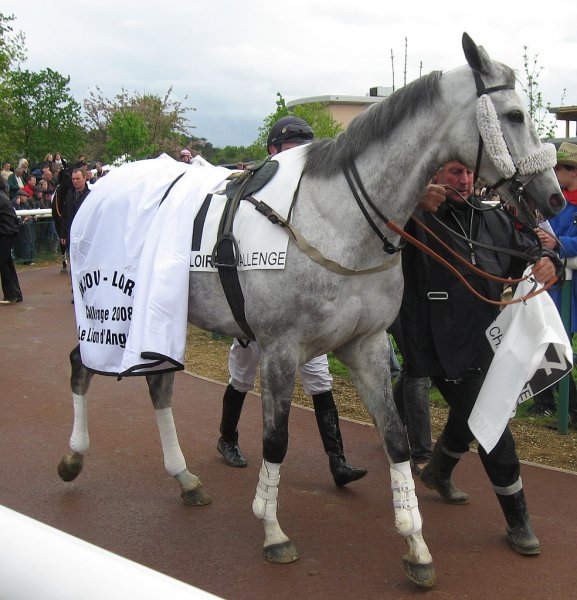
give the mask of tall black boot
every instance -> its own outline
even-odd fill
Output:
[[[222,416],[220,426],[220,437],[217,444],[217,449],[221,454],[228,465],[232,467],[242,468],[247,466],[247,462],[243,456],[238,445],[238,434],[237,427],[241,414],[246,393],[237,391],[233,386],[229,384],[223,397]]]
[[[336,485],[340,487],[364,477],[368,472],[364,469],[358,469],[353,467],[347,463],[344,454],[342,437],[340,431],[338,414],[331,391],[313,395],[313,401],[315,408],[315,414],[324,449],[329,458],[329,462],[330,470]]]
[[[426,487],[436,490],[448,504],[465,504],[469,503],[470,499],[469,495],[455,487],[451,480],[451,476],[452,472],[460,459],[455,456],[449,455],[443,447],[442,437],[436,443],[433,450],[432,456],[429,462],[422,471],[419,477]]]
[[[504,515],[508,524],[507,533],[507,538],[513,550],[522,555],[535,555],[540,553],[540,544],[532,529],[530,522],[524,493],[522,489],[513,494],[509,495],[496,494]]]

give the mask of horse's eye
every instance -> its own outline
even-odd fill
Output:
[[[508,118],[511,122],[516,123],[523,123],[524,119],[524,116],[522,111],[518,110],[512,110],[512,111],[508,113]]]

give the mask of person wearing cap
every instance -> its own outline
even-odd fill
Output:
[[[556,175],[567,203],[564,209],[548,222],[554,235],[542,228],[536,230],[543,247],[553,250],[563,259],[572,259],[577,257],[577,145],[565,142],[560,145],[557,154]],[[554,414],[556,410],[553,387],[549,387],[534,397],[533,406],[528,410],[528,414],[536,416],[549,416]],[[577,428],[577,389],[573,377],[569,375],[569,421],[572,428]],[[570,337],[577,331],[577,278],[575,272],[571,281],[571,312]],[[560,311],[561,309],[561,289],[556,289],[548,290]]]
[[[324,449],[329,459],[329,467],[336,485],[340,487],[366,476],[367,470],[353,467],[346,462],[339,425],[339,418],[332,392],[332,377],[329,372],[327,355],[322,355],[311,360],[302,366],[300,371],[305,393],[312,396],[316,418]],[[223,398],[222,416],[220,426],[220,436],[216,448],[230,467],[246,467],[247,463],[240,450],[238,443],[238,424],[246,394],[253,389],[260,355],[260,350],[255,342],[234,340],[229,353],[229,367],[230,379]],[[313,131],[307,122],[297,117],[289,116],[280,119],[271,127],[267,141],[268,153],[274,155],[309,142],[313,139]]]
[[[12,257],[12,249],[18,237],[19,231],[19,225],[17,215],[8,195],[8,186],[4,177],[0,175],[0,279],[3,295],[0,305],[7,305],[22,302],[23,298],[19,283],[17,274]]]
[[[180,161],[187,163],[190,163],[193,157],[191,151],[185,148],[180,151]]]

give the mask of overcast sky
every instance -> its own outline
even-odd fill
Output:
[[[277,91],[287,100],[320,95],[366,95],[371,86],[392,86],[391,49],[394,55],[394,73],[396,88],[404,84],[405,37],[408,41],[406,81],[418,78],[421,62],[423,75],[436,69],[448,70],[466,63],[461,47],[461,34],[466,31],[495,58],[523,73],[523,47],[528,46],[530,56],[537,54],[542,71],[538,81],[545,100],[558,107],[566,87],[564,105],[577,105],[577,0],[562,0],[529,8],[529,3],[512,0],[410,2],[367,0],[243,0],[99,0],[87,3],[68,0],[2,0],[0,11],[16,16],[15,29],[25,32],[28,59],[24,67],[34,71],[49,67],[71,78],[70,89],[80,103],[97,84],[110,99],[124,86],[129,93],[144,91],[162,95],[173,85],[173,95],[192,109],[188,114],[194,136],[205,137],[216,146],[248,145],[255,140],[264,117],[274,111]]]

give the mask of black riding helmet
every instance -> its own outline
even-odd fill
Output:
[[[312,129],[304,119],[294,116],[281,117],[271,128],[267,140],[267,150],[271,145],[277,147],[280,151],[280,146],[284,143],[294,142],[299,143],[305,143],[311,141],[314,136]]]

